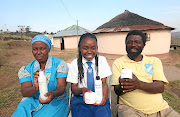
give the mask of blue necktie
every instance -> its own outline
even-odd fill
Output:
[[[91,67],[92,63],[93,62],[85,62],[88,64],[87,75],[87,85],[88,89],[94,92],[94,77],[93,68]]]

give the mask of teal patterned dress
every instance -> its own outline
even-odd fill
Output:
[[[38,99],[39,97],[39,90],[37,93],[30,97],[24,97],[19,104],[17,108],[13,114],[12,117],[67,117],[68,113],[68,100],[67,91],[65,90],[64,94],[58,97],[56,97],[48,104],[41,104]],[[67,77],[68,69],[67,63],[62,60],[49,55],[48,58],[45,68],[45,75],[48,79],[48,88],[49,92],[50,90],[54,91],[56,90],[57,82],[57,78],[66,77]],[[37,71],[40,67],[39,62],[36,60],[34,60],[26,66],[21,67],[18,74],[20,82],[21,83],[28,81],[31,81],[34,86],[33,76],[33,73]]]

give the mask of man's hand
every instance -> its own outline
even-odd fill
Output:
[[[128,78],[124,79],[119,79],[119,80],[121,84],[121,88],[123,89],[123,93],[126,93],[134,90],[139,88],[140,86],[140,82],[141,82],[133,73],[133,78],[131,79]]]
[[[164,90],[164,85],[163,81],[153,80],[153,82],[149,83],[141,81],[133,74],[133,79],[121,79],[119,80],[120,82],[123,94],[134,90],[137,89],[139,89],[145,91],[149,93],[155,94],[158,93],[162,93]]]

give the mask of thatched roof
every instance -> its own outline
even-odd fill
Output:
[[[125,26],[138,25],[150,24],[157,25],[162,25],[164,24],[148,19],[134,13],[130,12],[127,10],[125,10],[125,12],[115,17],[108,22],[104,24],[97,28],[98,29],[106,28],[121,27]]]
[[[137,14],[131,12],[127,10],[125,10],[125,12],[115,17],[106,23],[100,26],[94,31],[92,33],[110,32],[127,31],[134,30],[134,29],[138,30],[142,30],[159,29],[171,29],[171,30],[175,29],[167,26],[164,26],[163,24],[156,21],[151,20],[143,17]]]

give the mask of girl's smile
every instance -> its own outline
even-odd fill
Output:
[[[97,52],[97,44],[95,40],[91,38],[87,37],[89,38],[84,39],[81,43],[81,47],[80,48],[82,56],[87,60],[90,61],[96,56]]]

